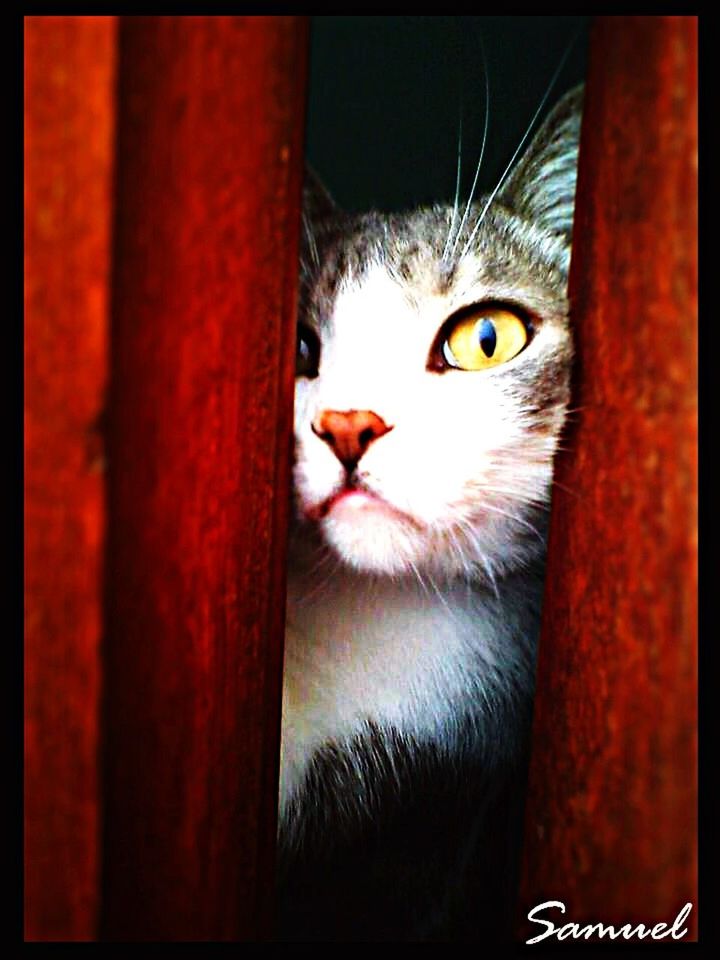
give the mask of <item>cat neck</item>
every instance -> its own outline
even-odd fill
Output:
[[[541,586],[540,563],[536,576],[526,570],[503,577],[492,586],[464,578],[438,582],[422,576],[394,578],[355,571],[317,549],[318,545],[294,538],[288,583],[281,777],[281,812],[302,781],[313,753],[327,743],[348,747],[370,727],[399,734],[406,740],[452,750],[468,714],[491,713],[510,689],[531,688]]]

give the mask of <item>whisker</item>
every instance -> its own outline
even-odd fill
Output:
[[[541,542],[545,542],[544,538],[534,525],[517,515],[503,510],[497,506],[491,505],[486,501],[482,503],[482,509],[487,509],[495,513],[506,517],[516,523],[530,530]]]
[[[447,611],[451,618],[454,619],[454,614],[452,609],[443,595],[442,591],[439,589],[432,576],[428,574],[428,580],[438,598]]]
[[[458,210],[461,172],[462,146],[462,123],[463,119],[461,111],[459,124],[457,162],[456,185],[452,216],[450,225],[443,252],[441,259],[443,263],[446,259],[449,245],[453,235],[453,231]]]
[[[572,49],[579,34],[579,29],[574,35],[566,49],[534,114],[523,136],[508,163],[497,184],[489,196],[481,212],[473,230],[468,240],[462,250],[458,259],[462,260],[467,253],[488,210],[511,170],[518,155],[524,145],[551,93],[563,67]]]
[[[302,217],[303,226],[309,242],[310,251],[312,259],[316,266],[320,267],[320,260],[316,240],[312,230],[311,224],[307,215],[303,210]]]
[[[331,557],[330,559],[334,561],[324,578],[320,579],[309,591],[303,594],[301,601],[303,604],[307,603],[320,593],[324,592],[330,582],[332,581],[341,565],[340,559]]]
[[[552,485],[557,487],[567,494],[576,498],[577,499],[583,499],[580,493],[554,479],[552,481]]]
[[[456,518],[455,522],[462,530],[463,534],[467,541],[473,545],[475,557],[484,571],[496,597],[499,601],[500,596],[494,571],[490,560],[487,556],[482,548],[475,532],[471,524],[465,518]]]
[[[497,600],[500,600],[500,595],[495,576],[491,563],[484,554],[480,554],[479,559],[482,566],[489,580],[493,590],[493,592]]]
[[[449,545],[454,555],[456,555],[459,568],[466,572],[466,574],[470,574],[470,565],[467,561],[466,555],[462,545],[452,529],[447,534],[449,537]]]
[[[429,596],[429,592],[425,583],[416,565],[412,560],[408,559],[407,562],[419,584],[428,597]]]
[[[462,219],[454,240],[451,251],[451,255],[454,254],[457,244],[467,220],[470,210],[484,156],[485,149],[489,124],[489,75],[482,37],[478,36],[484,73],[485,87],[485,111],[484,128],[480,154],[469,196],[464,211]],[[443,254],[443,261],[445,258],[445,254]]]
[[[548,506],[546,500],[539,497],[535,491],[535,485],[529,484],[527,488],[521,485],[504,483],[500,487],[484,481],[474,486],[479,494],[494,494],[499,496],[506,500],[517,501],[523,504],[536,508],[547,510]]]

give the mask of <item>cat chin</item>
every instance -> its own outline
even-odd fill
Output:
[[[497,589],[497,580],[513,570],[530,566],[544,553],[544,536],[530,525],[534,535],[514,540],[506,532],[486,530],[486,536],[478,540],[479,527],[469,542],[463,542],[456,532],[445,532],[428,529],[388,507],[384,509],[364,509],[356,503],[336,505],[318,524],[322,539],[343,564],[359,573],[410,579],[429,577],[431,582],[442,583],[460,577]]]
[[[424,551],[422,535],[409,519],[404,519],[389,507],[368,506],[350,501],[336,505],[320,524],[324,539],[343,562],[359,572],[374,573],[394,576],[411,573],[421,564]]]

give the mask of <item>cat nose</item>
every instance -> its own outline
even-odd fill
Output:
[[[351,410],[347,411],[323,410],[311,425],[314,433],[328,444],[342,464],[350,471],[354,468],[372,442],[393,429],[382,418],[372,411]]]

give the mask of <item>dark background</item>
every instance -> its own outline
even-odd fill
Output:
[[[312,17],[310,82],[307,135],[307,159],[340,205],[350,210],[399,210],[421,204],[453,201],[456,182],[458,139],[461,112],[463,131],[461,198],[468,197],[480,153],[485,116],[484,49],[489,87],[489,121],[487,143],[477,189],[479,193],[492,191],[526,130],[564,55],[570,51],[540,117],[547,113],[562,94],[584,79],[590,17],[354,17]]]

